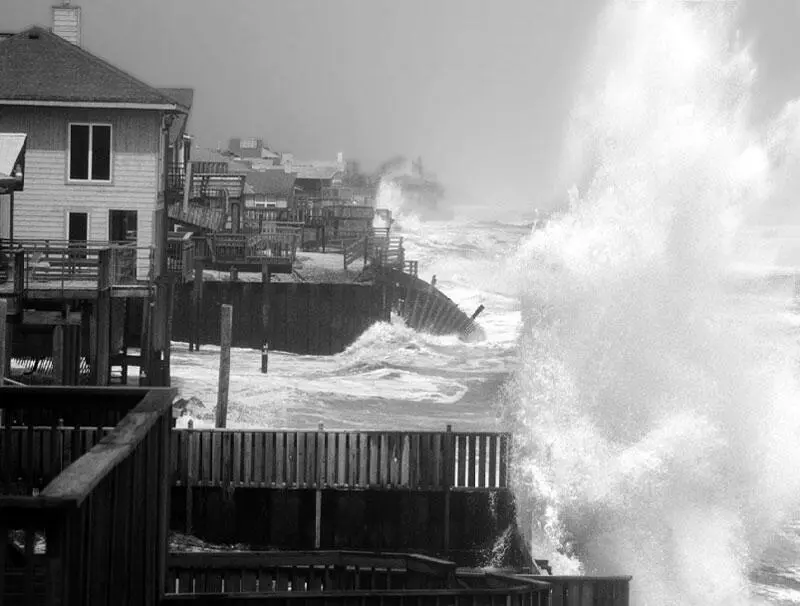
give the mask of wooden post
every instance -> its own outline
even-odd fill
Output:
[[[444,507],[444,543],[443,547],[446,555],[449,551],[450,541],[450,508],[451,488],[454,484],[455,464],[455,442],[452,430],[452,425],[447,425],[445,437],[445,484]]]
[[[3,387],[6,368],[6,363],[7,359],[10,359],[10,355],[7,355],[7,348],[10,348],[10,339],[7,343],[7,316],[8,304],[6,298],[0,298],[0,387]]]
[[[195,452],[194,445],[193,434],[188,432],[187,439],[187,454],[188,468],[185,498],[185,511],[186,533],[192,535],[193,509],[193,484],[195,479],[193,473],[195,468],[193,462],[198,454]],[[188,423],[188,430],[193,429],[193,423],[191,418]]]
[[[221,336],[220,349],[219,381],[216,417],[216,428],[226,428],[227,411],[230,371],[230,352],[232,325],[232,317],[233,309],[231,305],[223,304],[221,307],[221,315],[220,332]]]
[[[200,259],[195,260],[193,283],[192,298],[192,312],[190,352],[192,349],[192,343],[193,341],[195,351],[200,351],[200,323],[203,293],[203,279],[204,261]]]
[[[269,329],[270,301],[271,279],[271,272],[268,262],[262,265],[262,348],[261,363],[261,372],[265,374],[268,372]]]
[[[315,543],[314,545],[315,549],[320,549],[321,545],[321,526],[322,504],[322,489],[321,491],[322,481],[317,485],[319,486],[315,492]],[[318,425],[318,432],[320,433],[324,432],[324,424],[320,422]],[[324,443],[318,435],[317,443],[318,445]]]
[[[188,213],[190,196],[191,196],[192,176],[192,163],[188,162],[186,169],[184,181],[184,187],[182,209],[184,213]]]
[[[94,370],[95,384],[101,386],[109,385],[110,365],[110,343],[111,303],[110,283],[111,269],[111,253],[109,249],[99,251],[99,267],[97,300],[96,304],[97,308],[94,317],[97,324],[95,332],[97,340],[95,351],[95,366]]]
[[[52,345],[52,355],[54,382],[57,385],[64,385],[64,324],[58,324],[53,328]]]
[[[171,347],[173,316],[174,302],[175,280],[170,276],[166,286],[166,294],[167,300],[165,303],[166,306],[165,331],[164,369],[164,377],[163,386],[167,387],[171,387]]]

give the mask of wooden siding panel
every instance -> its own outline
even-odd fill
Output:
[[[0,116],[0,132],[24,132],[28,134],[25,191],[15,195],[14,234],[19,239],[65,239],[67,235],[67,212],[89,212],[89,239],[106,240],[109,234],[108,218],[110,210],[134,210],[138,212],[138,246],[151,246],[153,241],[153,218],[159,187],[157,178],[159,171],[158,153],[160,138],[160,118],[158,112],[122,110],[72,110],[53,108],[6,108]],[[66,183],[68,133],[68,122],[108,122],[112,124],[113,152],[112,183],[108,185]]]

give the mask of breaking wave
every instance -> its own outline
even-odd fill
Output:
[[[508,391],[508,407],[521,441],[516,470],[522,524],[531,535],[534,553],[550,558],[561,573],[633,574],[633,602],[643,604],[746,604],[755,599],[748,575],[787,517],[796,512],[800,493],[800,415],[795,355],[796,335],[778,326],[774,311],[787,305],[792,293],[787,285],[774,297],[748,297],[754,283],[769,277],[752,273],[743,281],[732,272],[744,226],[790,199],[793,172],[800,166],[797,107],[791,105],[771,127],[759,133],[748,124],[748,103],[755,70],[748,49],[732,48],[733,18],[717,10],[691,10],[682,2],[658,2],[610,4],[599,23],[596,52],[572,117],[566,145],[565,174],[578,181],[569,214],[531,235],[515,259],[522,282],[521,367]]]

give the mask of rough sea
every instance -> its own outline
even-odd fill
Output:
[[[403,214],[398,192],[383,190],[380,204],[394,209],[409,258],[418,260],[422,279],[437,278],[437,286],[468,312],[485,305],[479,320],[488,338],[479,344],[415,333],[398,320],[373,326],[342,354],[325,358],[271,353],[269,374],[261,375],[259,351],[232,351],[229,427],[362,429],[503,430],[515,433],[515,487],[520,524],[536,556],[550,559],[558,573],[633,574],[632,603],[654,605],[800,604],[800,308],[796,301],[795,273],[800,266],[800,214],[792,210],[800,181],[800,105],[791,103],[767,125],[753,126],[747,118],[757,69],[747,48],[730,48],[732,22],[670,1],[645,3],[612,3],[598,22],[596,41],[564,135],[562,177],[570,199],[568,211],[544,225],[533,225],[522,210],[497,212],[506,222],[479,221],[465,217],[449,222],[425,222]],[[180,342],[172,351],[173,385],[204,403],[189,409],[197,427],[211,423],[216,395],[218,349],[210,347],[193,354]]]

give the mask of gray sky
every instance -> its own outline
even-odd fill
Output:
[[[190,127],[202,145],[213,145],[232,136],[264,136],[274,149],[294,152],[298,158],[333,158],[338,150],[361,161],[367,170],[396,153],[423,157],[427,167],[438,174],[451,194],[471,205],[487,198],[508,203],[546,206],[551,197],[564,124],[595,19],[604,3],[597,0],[132,0],[72,0],[83,9],[83,46],[153,85],[194,87],[196,94]],[[752,40],[759,69],[758,97],[761,114],[772,112],[790,98],[800,96],[800,0],[749,0],[744,6],[742,27],[745,40]],[[15,31],[32,24],[49,25],[51,0],[0,0],[0,30]]]

